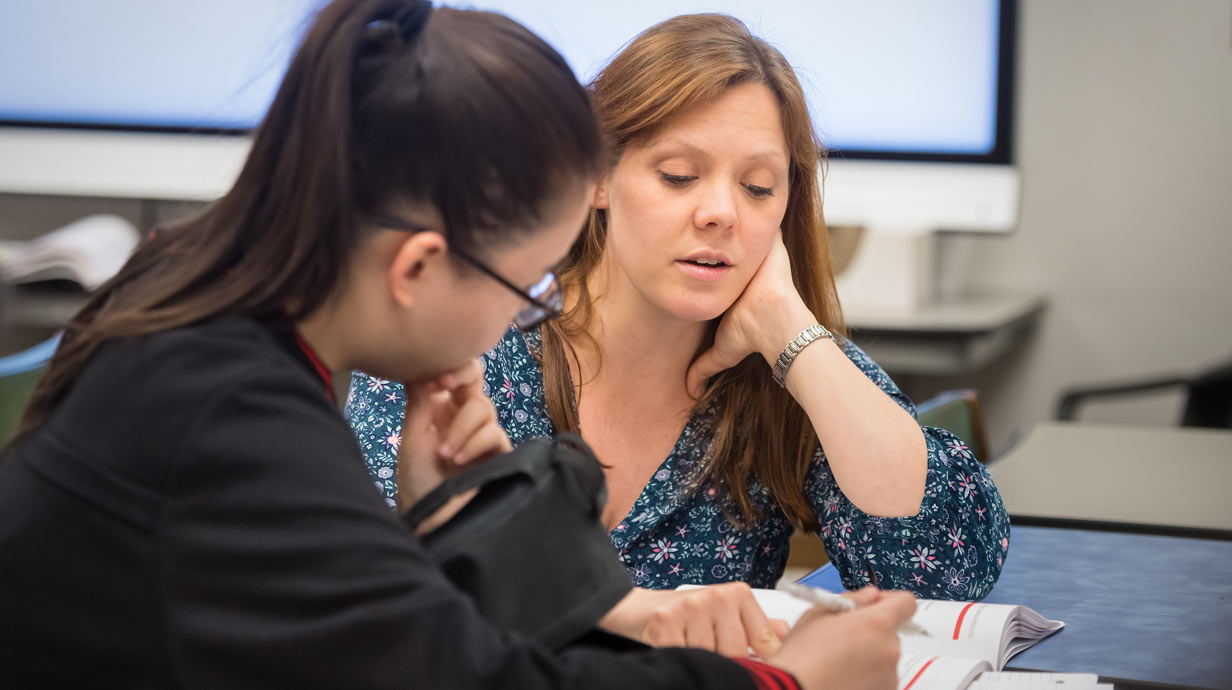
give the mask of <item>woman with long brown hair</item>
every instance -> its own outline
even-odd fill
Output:
[[[769,588],[782,574],[793,528],[818,533],[848,588],[873,583],[933,598],[981,598],[993,587],[1007,552],[1009,525],[1002,502],[988,474],[959,439],[944,430],[919,427],[910,401],[872,360],[846,338],[831,271],[819,184],[822,154],[798,80],[784,57],[730,16],[690,14],[663,22],[635,38],[596,78],[590,88],[613,156],[582,235],[557,270],[566,297],[563,317],[531,330],[513,328],[484,359],[489,395],[514,443],[562,430],[579,431],[605,464],[611,499],[603,519],[636,584],[650,589],[738,581]],[[397,388],[382,379],[360,375],[353,382],[348,413],[372,469],[392,496],[390,421],[401,415]]]
[[[402,420],[408,436],[398,458],[405,477],[398,503],[402,512],[450,469],[439,464],[435,447],[452,442],[466,463],[510,449],[473,361],[513,320],[528,325],[553,314],[550,267],[576,239],[601,162],[599,133],[588,97],[559,55],[506,17],[394,0],[339,0],[322,9],[293,60],[233,189],[199,216],[155,234],[73,320],[0,467],[0,687],[438,687],[739,688],[804,686],[893,688],[897,627],[915,608],[909,597],[860,593],[869,606],[838,616],[810,616],[764,664],[685,650],[617,652],[576,645],[554,652],[489,624],[431,561],[423,546],[374,491],[353,436],[331,400],[330,372],[362,368],[406,383],[413,399]]]

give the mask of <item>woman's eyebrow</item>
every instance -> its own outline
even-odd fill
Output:
[[[690,142],[683,139],[672,137],[651,142],[648,147],[653,149],[668,148],[680,148],[699,156],[712,157],[708,151]],[[755,151],[742,157],[742,160],[753,161],[772,160],[778,162],[785,162],[790,159],[783,151],[772,148],[768,148]]]
[[[772,149],[768,149],[748,155],[745,159],[752,161],[757,160],[757,161],[769,159],[778,162],[785,162],[790,159],[784,152]]]
[[[665,149],[678,148],[683,149],[690,153],[708,157],[709,153],[702,148],[683,139],[672,137],[673,138],[661,139],[650,142],[647,148],[654,149]]]

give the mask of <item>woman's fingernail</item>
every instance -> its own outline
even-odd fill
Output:
[[[440,456],[448,458],[453,456],[453,452],[451,448],[448,443],[446,443],[439,446],[438,453]]]

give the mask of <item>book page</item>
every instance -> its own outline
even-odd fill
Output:
[[[120,269],[139,242],[140,236],[136,228],[126,220],[114,215],[98,214],[82,218],[59,229],[28,241],[0,241],[0,278],[8,282],[16,283],[58,279],[75,281],[87,290],[95,289]]]
[[[1004,667],[1010,658],[1035,644],[1065,626],[1063,621],[1047,619],[1034,610],[1024,606],[1018,606],[1003,636],[1002,655],[997,666],[998,671]]]
[[[912,621],[928,632],[928,636],[900,635],[904,656],[937,657],[963,657],[986,662],[993,671],[1002,669],[1009,659],[1064,626],[1064,622],[1047,619],[1028,607],[974,602],[927,600],[919,600]],[[781,619],[794,626],[802,614],[812,607],[811,603],[780,590],[753,589],[753,594],[767,616],[772,619]],[[680,590],[697,587],[685,584]]]
[[[813,607],[811,603],[780,590],[760,589],[752,589],[754,597],[768,618],[784,620],[793,627],[802,615]],[[699,585],[682,585],[677,589],[682,590],[699,588]]]
[[[911,655],[904,653],[900,658],[897,669],[898,673],[898,690],[960,690],[967,687],[974,678],[991,669],[987,662],[970,658]]]
[[[1033,672],[985,672],[978,677],[969,685],[969,690],[1097,690],[1101,688],[1113,689],[1112,684],[1099,684],[1097,674]]]
[[[942,656],[958,656],[982,660],[995,669],[1000,669],[1003,634],[1016,606],[931,600],[920,600],[913,620],[929,633],[929,637],[901,636],[903,655]]]

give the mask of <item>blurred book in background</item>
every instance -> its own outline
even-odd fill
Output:
[[[26,241],[0,240],[0,279],[9,284],[23,284],[54,281],[66,281],[77,284],[86,291],[94,290],[120,269],[140,240],[140,234],[132,223],[118,216],[101,214],[88,216],[36,238]]]

